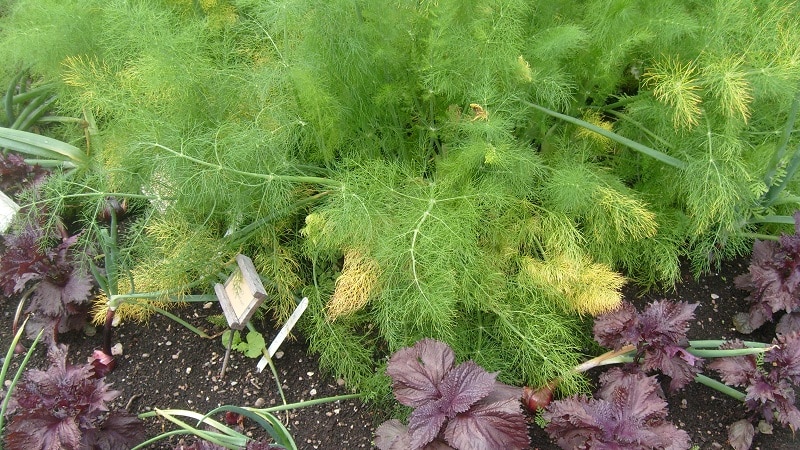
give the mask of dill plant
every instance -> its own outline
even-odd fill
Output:
[[[539,385],[558,377],[565,392],[578,391],[582,382],[570,373],[588,339],[581,315],[597,314],[619,305],[620,270],[646,286],[677,281],[680,257],[688,255],[699,270],[711,267],[716,258],[742,251],[761,217],[785,214],[795,200],[790,151],[796,144],[788,114],[799,81],[797,5],[778,1],[662,2],[396,1],[141,0],[136,2],[84,0],[73,2],[15,0],[0,21],[0,54],[10,67],[30,67],[31,73],[53,84],[60,114],[78,117],[90,111],[99,132],[91,151],[92,173],[79,184],[91,190],[144,196],[148,199],[134,239],[122,250],[129,271],[153,265],[159,282],[173,287],[215,271],[235,252],[251,253],[260,273],[272,278],[270,309],[280,317],[290,313],[298,289],[312,301],[301,326],[324,366],[354,385],[375,392],[389,392],[374,358],[426,337],[446,341],[458,354],[502,375],[504,383]],[[337,308],[345,291],[360,296],[343,314]],[[778,193],[766,195],[771,186],[787,180]]]

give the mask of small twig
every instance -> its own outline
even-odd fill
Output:
[[[233,328],[230,331],[229,339],[222,365],[219,378],[222,380],[224,376],[229,358],[233,342],[234,332]]]
[[[135,395],[131,396],[125,406],[125,410],[128,411],[129,411],[132,403],[136,400],[141,397],[141,394],[133,394]]]

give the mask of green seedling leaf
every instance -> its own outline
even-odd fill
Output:
[[[256,358],[262,355],[262,351],[265,347],[265,341],[263,336],[261,333],[254,331],[249,331],[245,340],[242,340],[239,331],[234,331],[234,334],[232,344],[232,349],[240,352],[249,358]],[[221,338],[224,346],[228,348],[231,330],[229,330],[224,332]]]
[[[237,349],[250,358],[255,358],[260,357],[265,346],[265,341],[261,333],[253,331],[247,333],[247,343],[240,343]]]

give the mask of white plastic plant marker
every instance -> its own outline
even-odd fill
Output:
[[[252,261],[249,257],[240,254],[235,257],[238,267],[228,278],[224,284],[215,284],[215,291],[227,321],[232,330],[242,330],[260,305],[266,300],[266,292]]]
[[[267,350],[270,359],[272,358],[291,330],[307,308],[308,304],[308,298],[304,297],[273,340]],[[267,366],[268,360],[266,356],[262,356],[257,365],[257,371],[260,372]]]
[[[14,216],[19,209],[19,206],[10,198],[0,191],[0,233],[4,233],[9,227],[12,221]]]

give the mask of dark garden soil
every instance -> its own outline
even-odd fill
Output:
[[[220,405],[270,406],[282,403],[269,368],[260,374],[256,370],[256,361],[233,351],[225,378],[219,377],[224,351],[220,338],[202,339],[187,329],[162,316],[155,316],[145,325],[125,322],[115,330],[114,343],[122,342],[123,352],[116,370],[105,378],[121,393],[112,406],[138,414],[157,408],[181,408],[204,413]],[[374,411],[356,399],[308,407],[280,415],[286,422],[300,449],[372,449],[372,434],[376,425],[386,417],[384,411]],[[730,319],[735,312],[747,309],[744,300],[746,293],[733,288],[733,277],[747,270],[746,260],[725,265],[723,272],[704,277],[698,282],[687,274],[674,292],[637,297],[635,286],[626,289],[626,297],[639,305],[662,298],[700,304],[689,338],[744,338],[733,330]],[[668,396],[671,421],[690,434],[693,443],[704,449],[730,448],[726,443],[726,426],[747,415],[742,405],[706,387],[693,383],[685,390]],[[302,336],[293,341],[284,343],[275,361],[287,402],[293,402],[348,393],[342,382],[320,372],[315,356],[307,354]],[[61,342],[69,344],[72,363],[84,363],[95,348],[100,347],[100,334],[89,337],[80,332],[61,336]],[[752,448],[766,450],[800,449],[800,440],[788,430],[776,427],[772,435],[757,435]],[[199,305],[178,310],[182,317],[212,333],[222,332],[205,321],[206,316],[220,313],[214,307],[208,308]],[[0,304],[4,326],[0,328],[0,348],[6,349],[11,339],[11,324],[16,304],[4,299]],[[558,449],[542,430],[534,426],[532,430],[532,448],[542,450]],[[147,419],[149,436],[174,428],[170,423],[156,419]],[[261,323],[256,326],[269,340],[274,334],[267,325]],[[44,367],[43,349],[30,364],[35,367]],[[768,341],[773,338],[765,331],[746,339]],[[244,432],[262,435],[256,427],[245,423]],[[178,442],[176,438],[154,448],[170,448]],[[14,365],[22,358],[17,355]]]

